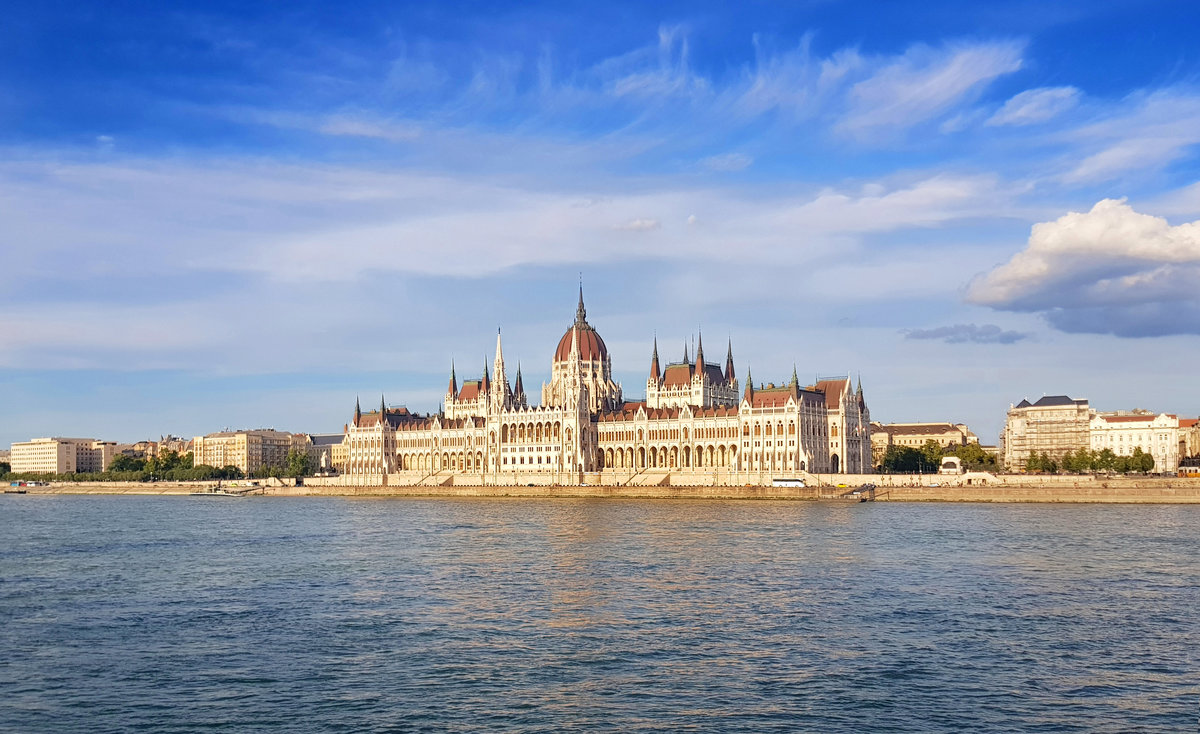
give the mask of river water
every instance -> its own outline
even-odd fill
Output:
[[[0,497],[0,730],[16,732],[750,731],[885,732],[1195,732],[1200,714],[1200,507],[598,500],[225,498],[25,495]]]

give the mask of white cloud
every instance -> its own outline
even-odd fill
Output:
[[[993,126],[1007,125],[1022,126],[1047,121],[1076,106],[1079,99],[1079,90],[1072,86],[1033,89],[1024,91],[1011,98],[988,120],[987,124]]]
[[[1085,213],[1072,212],[1053,221],[1034,225],[1026,248],[1007,263],[976,279],[968,289],[968,301],[1004,310],[1041,312],[1052,325],[1066,331],[1113,333],[1123,336],[1200,333],[1200,266],[1200,221],[1171,226],[1165,219],[1135,212],[1124,200],[1105,199]]]
[[[891,134],[940,115],[965,100],[995,78],[1019,70],[1022,65],[1022,45],[1014,42],[993,42],[970,45],[953,45],[938,49],[922,46],[913,47],[901,57],[877,70],[872,76],[856,83],[850,91],[850,109],[838,127],[845,133],[860,138]]]
[[[659,229],[661,225],[658,220],[649,218],[636,218],[613,228],[620,230],[631,231],[646,231]]]
[[[359,116],[336,115],[319,124],[317,130],[323,134],[334,136],[346,136],[375,138],[392,142],[409,142],[422,136],[420,127],[411,123],[377,120]]]
[[[1200,96],[1188,90],[1164,90],[1149,94],[1136,94],[1123,101],[1122,105],[1098,121],[1066,131],[1061,136],[1062,141],[1090,153],[1063,175],[1063,181],[1073,184],[1107,181],[1124,175],[1152,171],[1183,157],[1187,148],[1200,143]]]
[[[701,165],[710,170],[720,172],[733,172],[743,170],[749,167],[753,163],[754,159],[746,154],[736,153],[721,154],[708,157],[701,161]]]

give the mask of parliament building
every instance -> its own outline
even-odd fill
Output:
[[[417,415],[404,408],[389,408],[382,399],[377,410],[364,412],[356,402],[352,423],[346,424],[340,470],[351,483],[405,485],[586,484],[630,486],[658,484],[734,485],[767,484],[779,479],[803,479],[812,474],[862,473],[871,472],[870,418],[861,383],[854,389],[848,376],[823,380],[801,387],[794,370],[789,382],[754,385],[749,372],[742,390],[735,369],[730,342],[723,364],[707,361],[701,336],[691,356],[686,346],[681,360],[664,364],[654,342],[643,400],[625,400],[621,385],[612,379],[612,361],[602,338],[588,321],[581,290],[575,318],[554,349],[550,381],[542,385],[539,403],[530,405],[519,366],[510,383],[498,331],[493,365],[478,378],[459,381],[452,367],[442,410],[434,415]]]

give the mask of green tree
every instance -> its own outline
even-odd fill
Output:
[[[998,467],[997,456],[985,450],[977,443],[969,443],[954,448],[945,453],[955,455],[961,460],[965,469],[977,471],[995,471]]]
[[[156,469],[161,472],[167,472],[180,467],[180,457],[177,452],[168,449],[160,452],[157,458]]]
[[[113,458],[108,468],[108,472],[139,472],[145,469],[145,460],[136,458],[123,454],[119,454]]]
[[[1155,462],[1152,454],[1144,452],[1140,447],[1136,447],[1133,452],[1128,463],[1128,467],[1127,471],[1147,473],[1154,469]]]
[[[312,474],[313,469],[311,457],[307,451],[301,451],[293,449],[289,451],[286,462],[286,471],[285,475],[289,477],[303,477]]]
[[[923,450],[911,447],[893,445],[887,448],[882,464],[883,471],[891,473],[901,473],[932,472],[937,470],[938,465],[930,463]]]
[[[7,462],[0,462],[0,474],[8,474],[11,470],[11,464]]]
[[[1095,469],[1099,471],[1115,471],[1118,456],[1110,449],[1106,447],[1097,453],[1095,459]]]

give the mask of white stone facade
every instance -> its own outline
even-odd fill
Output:
[[[363,482],[403,473],[392,481],[439,483],[457,478],[483,484],[532,482],[574,485],[587,481],[589,474],[609,472],[630,478],[648,472],[706,473],[712,482],[748,483],[779,474],[870,471],[870,419],[861,388],[853,389],[848,378],[829,379],[804,388],[794,379],[785,387],[748,385],[740,397],[729,345],[725,368],[704,361],[702,337],[694,361],[688,358],[660,369],[655,343],[645,401],[625,401],[620,385],[612,380],[612,362],[602,339],[587,321],[581,294],[574,323],[566,330],[555,351],[550,382],[542,386],[540,406],[529,406],[519,368],[514,385],[509,385],[499,333],[494,362],[479,379],[459,383],[453,368],[442,413],[425,417],[381,404],[379,410],[363,413],[358,405],[343,438],[347,451],[345,473]]]

